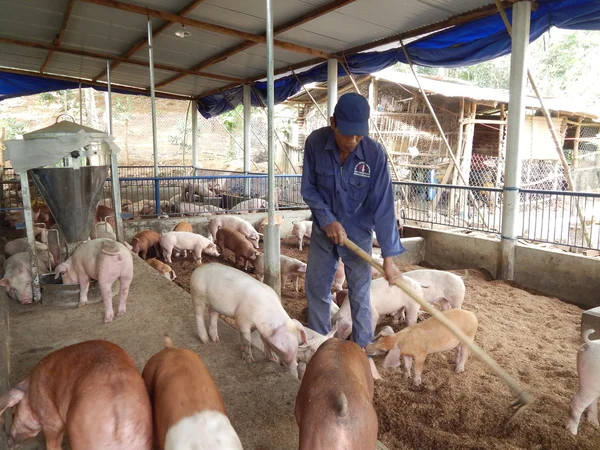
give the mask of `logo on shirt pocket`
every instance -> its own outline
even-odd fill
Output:
[[[365,177],[366,178],[370,178],[371,174],[371,170],[369,166],[366,162],[362,161],[355,166],[353,174],[357,176]]]

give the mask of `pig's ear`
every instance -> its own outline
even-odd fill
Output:
[[[261,237],[264,237],[264,234],[263,233],[259,233],[257,234]]]
[[[56,279],[61,275],[67,273],[67,272],[69,268],[69,264],[66,262],[59,264],[55,269],[55,279]]]
[[[401,365],[400,360],[400,355],[401,355],[399,347],[397,345],[393,345],[395,346],[389,351],[384,360],[383,366],[387,368],[390,367],[395,368],[393,367],[398,367]]]
[[[4,278],[0,280],[0,286],[4,286],[5,287],[10,288],[10,279],[6,278]]]
[[[338,327],[338,323],[336,323],[331,329],[329,333],[325,336],[326,341],[327,340],[335,336],[336,331],[337,333]]]
[[[301,266],[298,270],[298,272],[305,273],[306,273],[307,267],[308,266],[305,265]]]
[[[171,279],[172,280],[174,280],[176,277],[176,275],[174,271],[172,269],[170,273]]]
[[[11,389],[0,398],[0,425],[2,422],[2,415],[7,408],[13,407],[19,403],[25,396],[25,391],[24,391],[16,387]]]
[[[297,320],[295,319],[293,319],[294,324],[297,330],[300,334],[301,339],[303,343],[307,343],[307,335],[303,325]]]

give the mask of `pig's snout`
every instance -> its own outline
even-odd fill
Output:
[[[369,356],[380,356],[385,354],[388,352],[384,349],[378,348],[377,343],[370,343],[372,344],[368,344],[365,348],[365,353]]]

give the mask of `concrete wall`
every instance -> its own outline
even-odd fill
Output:
[[[0,395],[3,395],[10,388],[10,380],[9,376],[10,370],[10,346],[9,323],[9,300],[2,288],[0,295]],[[10,424],[10,417],[11,413],[10,410],[4,413],[4,426],[0,426],[0,449],[4,449],[8,448],[7,436],[5,430]]]
[[[515,282],[524,287],[531,288],[585,308],[600,306],[600,259],[557,251],[540,249],[528,246],[518,245],[516,250],[515,271]],[[404,227],[404,236],[419,236],[425,238],[425,261],[436,268],[448,270],[470,268],[482,268],[488,270],[494,278],[497,274],[499,239],[489,239],[467,235],[412,227]]]

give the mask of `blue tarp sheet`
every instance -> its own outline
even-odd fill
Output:
[[[511,46],[510,38],[499,15],[491,16],[440,32],[411,43],[406,46],[412,61],[418,65],[433,67],[450,67],[470,65],[493,59],[508,54]],[[568,29],[589,30],[600,30],[600,0],[538,0],[536,11],[532,12],[530,40],[535,40],[552,26]],[[0,100],[8,98],[57,90],[78,88],[79,83],[49,79],[33,75],[20,75],[0,72]],[[401,48],[380,52],[368,52],[351,55],[346,59],[350,72],[354,75],[362,75],[379,71],[398,63],[407,63]],[[298,79],[293,75],[280,78],[275,81],[275,102],[280,103],[300,91],[302,84],[327,81],[327,64],[323,63],[296,75]],[[243,87],[239,86],[217,94],[203,97],[198,100],[198,109],[205,118],[210,118],[232,110],[242,102],[242,93]],[[266,105],[266,82],[253,83],[252,106],[262,106]],[[346,76],[345,70],[339,65],[338,72],[339,76]],[[98,90],[105,90],[105,88],[83,84],[82,87],[92,87]],[[132,93],[125,90],[113,89],[115,93]],[[511,9],[506,12],[511,18]]]

